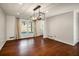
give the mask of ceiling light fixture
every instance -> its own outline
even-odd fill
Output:
[[[41,12],[40,10],[41,6],[39,5],[33,9],[34,13],[33,16],[33,20],[43,20],[45,16],[45,13]],[[37,11],[39,12],[34,12]]]

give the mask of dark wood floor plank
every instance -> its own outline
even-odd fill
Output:
[[[41,37],[35,37],[37,38],[23,39],[15,40],[11,41],[7,41],[0,52],[0,55],[3,56],[75,56],[79,55],[79,50],[78,52],[79,48],[79,44],[78,44],[75,46],[68,45],[57,41],[52,40],[47,38],[48,39],[44,39]]]

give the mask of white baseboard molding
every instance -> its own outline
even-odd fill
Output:
[[[74,46],[79,42],[79,41],[75,42],[74,41]]]
[[[2,48],[6,42],[7,41],[2,41],[0,44],[0,51]]]
[[[50,39],[61,42],[69,45],[74,46],[76,45],[76,43],[74,44],[75,43],[70,43],[62,41],[56,38],[52,39],[54,38],[47,37]]]

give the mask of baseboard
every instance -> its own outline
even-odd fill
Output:
[[[60,42],[67,45],[74,46],[76,45],[74,44],[67,43],[59,40],[52,39],[48,37],[47,39],[50,39],[55,41]]]
[[[1,42],[0,51],[4,45],[6,42],[7,41],[3,41]]]
[[[36,37],[43,37],[43,35],[38,35],[40,36],[33,36]]]
[[[75,47],[78,43],[79,45],[79,42],[75,43]]]
[[[19,38],[22,39],[29,39],[37,37],[42,37],[44,35],[38,35],[40,36],[36,36],[24,38]]]
[[[44,35],[38,35],[40,36],[36,36],[24,38],[14,39],[15,40],[27,39],[30,39],[38,37],[42,37]],[[11,40],[6,40],[9,41],[13,41]]]
[[[26,38],[18,38],[21,39],[30,39],[35,37],[28,37]]]

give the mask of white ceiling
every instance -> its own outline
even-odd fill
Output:
[[[45,12],[46,14],[46,17],[49,17],[50,13],[49,14],[50,8],[56,7],[56,6],[60,4],[54,3],[25,3],[21,4],[17,3],[0,3],[0,7],[4,10],[5,13],[9,15],[13,15],[17,17],[20,17],[25,18],[31,16],[33,14],[33,10],[37,5],[41,5],[42,7],[41,8],[41,12]],[[19,11],[20,15],[17,15],[17,14]],[[47,10],[49,12],[46,13]]]

